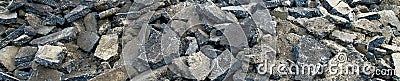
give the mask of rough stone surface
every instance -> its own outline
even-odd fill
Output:
[[[114,34],[109,34],[111,35],[103,35],[99,41],[99,45],[97,47],[95,51],[95,54],[94,55],[99,58],[105,60],[107,60],[114,56],[118,55],[118,47],[119,49],[118,40],[118,35]]]
[[[191,56],[189,56],[187,61],[189,66],[189,72],[196,78],[194,79],[200,80],[204,80],[211,71],[211,63],[210,59],[201,52],[198,52],[196,53]]]
[[[100,37],[97,35],[97,33],[86,31],[84,32],[82,32],[78,34],[77,39],[77,45],[82,49],[89,52],[90,51],[92,50],[95,45],[98,41]]]
[[[57,42],[61,40],[70,40],[74,39],[74,38],[78,32],[77,28],[73,27],[68,27],[70,28],[66,28],[61,31],[54,33],[53,33],[49,35],[34,39],[29,43],[35,45],[51,44]]]
[[[35,55],[38,50],[38,48],[36,47],[27,46],[25,47],[21,47],[18,52],[18,53],[15,57],[15,65],[19,68],[27,68],[27,66],[31,65],[31,63],[34,59]]]
[[[334,31],[333,31],[330,37],[330,38],[338,40],[341,40],[339,41],[349,44],[347,43],[351,43],[355,40],[353,39],[356,39],[357,35],[356,34],[352,34],[336,30]]]
[[[15,56],[17,55],[19,48],[19,47],[12,46],[8,46],[0,50],[1,51],[0,53],[0,57],[1,55],[0,60],[1,64],[9,70],[13,70],[17,67],[14,65]]]
[[[329,22],[327,19],[320,17],[316,18],[313,18],[309,19],[305,22],[305,26],[308,32],[312,33],[312,34],[318,38],[322,38],[328,35],[329,33],[329,32],[333,31],[336,26],[334,24],[330,23]]]
[[[63,61],[64,56],[65,58],[65,52],[64,54],[65,49],[64,47],[56,46],[44,45],[46,46],[40,46],[38,47],[38,51],[36,53],[35,61],[40,65],[52,68],[56,68],[56,67],[60,66]]]

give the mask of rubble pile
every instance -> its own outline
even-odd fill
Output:
[[[6,0],[0,2],[0,81],[17,81],[21,80],[36,81],[100,81],[168,81],[183,80],[244,81],[293,80],[400,80],[400,0],[394,0]],[[340,70],[340,73],[333,73],[332,69]],[[322,65],[322,67],[314,66],[312,65]]]

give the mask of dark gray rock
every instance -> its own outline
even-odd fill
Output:
[[[64,25],[65,21],[66,22],[65,18],[59,16],[49,13],[48,14],[47,12],[46,17],[48,17],[43,20],[44,24],[44,25],[48,25],[53,26],[59,24],[60,25]]]
[[[31,63],[34,59],[35,55],[38,50],[38,48],[36,47],[27,46],[25,47],[21,47],[18,52],[18,53],[15,57],[15,66],[17,66],[17,68],[27,68],[31,66]]]
[[[82,49],[85,51],[90,52],[93,48],[99,39],[100,38],[97,34],[97,33],[92,32],[88,31],[83,31],[85,32],[80,32],[77,37],[77,45]]]
[[[204,19],[209,21],[209,23],[219,24],[226,23],[230,23],[237,22],[236,18],[233,18],[229,16],[218,7],[214,5],[207,5],[199,4],[201,5],[197,5],[195,9],[196,9],[197,12],[206,17]]]
[[[330,10],[334,7],[338,5],[341,1],[342,0],[322,0],[323,7],[328,10]]]
[[[110,35],[105,35],[101,36],[101,39],[99,40],[99,44],[96,48],[94,55],[95,56],[103,60],[107,60],[114,56],[118,55],[118,47],[119,49],[118,40],[118,35],[116,34],[108,34]]]
[[[386,38],[387,37],[381,36],[376,36],[372,38],[368,41],[368,51],[373,51],[374,48],[379,46],[383,43]]]
[[[200,49],[200,51],[204,53],[205,55],[211,59],[213,59],[217,57],[218,56],[217,52],[222,52],[216,49],[214,49],[214,47],[210,45],[204,45],[206,46],[202,46]]]
[[[354,0],[350,3],[353,5],[361,4],[364,5],[368,5],[380,3],[384,0]]]
[[[39,3],[48,5],[56,8],[60,6],[60,4],[55,1],[51,0],[31,0],[31,1]]]
[[[296,8],[290,8],[288,11],[290,16],[292,16],[296,18],[305,18],[318,17],[322,16],[322,13],[316,8],[305,8],[300,7]]]
[[[88,6],[79,5],[75,8],[69,13],[64,16],[64,19],[65,17],[67,22],[71,22],[83,17],[84,16],[90,12],[91,11],[88,7]]]
[[[96,18],[94,13],[91,13],[87,14],[84,18],[84,23],[86,31],[89,31],[97,33],[99,27],[98,26]]]
[[[17,55],[19,48],[19,47],[12,46],[8,46],[6,47],[1,49],[0,52],[1,50],[0,55],[0,63],[9,71],[11,71],[15,69],[16,68],[14,64],[15,56]]]
[[[26,6],[24,6],[25,10],[25,11],[30,12],[37,15],[46,15],[46,13],[50,12],[54,12],[54,9],[51,7],[47,5],[32,3],[23,4]]]
[[[276,35],[276,22],[272,20],[272,16],[270,15],[269,10],[259,10],[255,12],[252,16],[253,19],[257,26],[257,27],[262,28],[260,29],[264,32],[262,33],[271,34],[274,36]]]
[[[245,8],[244,8],[240,6],[228,6],[226,7],[221,7],[221,10],[226,11],[227,11],[234,14],[236,18],[245,18],[251,15],[250,14]]]
[[[40,65],[51,68],[56,68],[61,65],[62,62],[63,64],[63,60],[65,56],[65,47],[55,46],[46,45],[44,46],[40,46],[38,47],[38,51],[36,53],[35,62],[39,64]]]
[[[9,34],[4,38],[0,41],[0,48],[2,48],[9,44],[12,40],[16,38],[22,34],[24,29],[26,25],[27,24],[24,24],[20,26],[19,25],[18,29],[15,30]]]
[[[55,33],[49,34],[49,35],[34,39],[29,43],[33,45],[38,45],[51,44],[55,43],[61,40],[69,40],[74,39],[76,35],[78,32],[77,28],[73,27],[70,27],[66,28],[61,31]]]
[[[380,15],[376,12],[370,12],[366,13],[361,13],[357,14],[357,18],[359,19],[363,19],[364,18],[370,20],[375,20],[380,19]]]

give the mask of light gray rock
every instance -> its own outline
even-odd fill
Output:
[[[392,59],[394,63],[393,62],[393,66],[395,66],[395,73],[393,73],[397,76],[400,76],[400,67],[399,69],[400,63],[399,64],[400,60],[400,53],[394,53],[390,56],[392,56]]]
[[[63,76],[63,73],[53,69],[42,67],[38,67],[37,69],[33,71],[29,79],[27,80],[32,81],[44,81],[48,80],[53,81],[61,81]]]
[[[379,21],[386,26],[392,26],[396,27],[399,32],[400,28],[400,22],[397,17],[395,13],[391,10],[384,10],[377,13],[379,14],[381,18],[380,17]]]
[[[210,75],[207,77],[210,78],[212,80],[216,79],[219,76],[223,74],[230,69],[231,69],[232,66],[237,59],[235,58],[234,57],[230,51],[226,50],[222,52],[217,58],[213,59],[211,65],[211,70],[212,68]]]
[[[84,18],[84,23],[86,32],[87,31],[96,32],[97,33],[99,27],[98,26],[97,20],[94,13],[91,13],[87,14]]]
[[[331,35],[330,37],[331,39],[340,40],[338,41],[348,44],[354,43],[353,42],[357,37],[357,35],[355,34],[348,33],[337,30],[334,30]]]
[[[99,13],[99,18],[101,19],[105,18],[109,16],[111,16],[117,13],[120,9],[121,8],[112,8],[110,9],[109,9]]]
[[[31,27],[34,29],[34,32],[42,35],[46,35],[56,27],[54,26],[45,26],[43,22],[42,23],[42,19],[40,19],[37,15],[28,13],[26,15],[25,13],[26,19]]]
[[[203,80],[208,76],[211,71],[211,60],[201,52],[197,52],[197,53],[192,54],[194,55],[189,56],[187,61],[189,66],[189,68],[188,68],[190,73],[195,77],[195,79],[199,80]]]
[[[64,51],[65,51],[65,47],[56,46],[44,45],[45,46],[40,46],[38,47],[38,51],[36,53],[35,62],[36,62],[40,65],[47,67],[54,68],[56,68],[61,65],[62,62],[63,64],[63,60],[65,56],[66,55]]]
[[[253,19],[257,26],[257,27],[262,28],[260,29],[264,32],[262,33],[272,34],[274,37],[276,34],[276,22],[272,20],[272,16],[270,14],[269,10],[259,10],[255,12],[252,16]]]
[[[1,49],[0,52],[1,50],[0,55],[0,63],[10,71],[14,70],[16,67],[14,64],[15,63],[14,59],[15,61],[15,57],[18,53],[19,47],[12,46],[8,46],[6,47]]]
[[[18,52],[18,53],[15,57],[15,65],[19,68],[26,68],[30,67],[31,63],[34,59],[35,55],[38,50],[38,48],[36,47],[27,46],[25,47],[21,47]]]
[[[77,28],[73,27],[69,27],[67,28],[66,28],[61,31],[47,35],[39,38],[33,39],[30,43],[30,44],[35,45],[39,45],[50,44],[58,42],[60,40],[70,40],[74,39],[76,35],[78,32]]]
[[[315,37],[319,38],[323,38],[328,35],[331,31],[333,31],[336,26],[328,21],[327,19],[320,17],[316,17],[318,18],[313,18],[306,20],[306,22],[304,24],[305,28],[306,26],[307,31],[314,35]]]
[[[101,39],[99,40],[99,44],[96,49],[94,55],[95,56],[103,60],[107,60],[114,56],[118,55],[118,47],[119,49],[118,40],[118,35],[116,34],[108,34],[110,35],[105,35],[101,36]]]

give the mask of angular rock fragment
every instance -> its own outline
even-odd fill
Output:
[[[340,16],[349,14],[352,10],[352,9],[347,3],[340,1],[342,2],[339,2],[334,8],[333,6],[332,13],[333,14],[340,15]],[[338,0],[333,0],[336,1]]]
[[[121,9],[119,8],[113,8],[109,9],[100,13],[99,14],[99,18],[102,19],[109,16],[116,14],[118,11],[119,10]]]
[[[352,34],[344,32],[338,30],[334,30],[331,35],[330,38],[333,39],[338,40],[344,43],[349,44],[353,43],[354,39],[358,38],[357,37],[357,35],[356,34]]]
[[[212,60],[211,67],[211,72],[209,76],[207,77],[210,78],[212,80],[216,79],[219,76],[223,74],[228,70],[231,69],[232,66],[237,59],[235,58],[234,57],[228,50],[226,50],[222,52],[217,58]]]
[[[19,25],[18,29],[15,30],[7,35],[5,38],[1,39],[0,44],[0,48],[2,48],[9,44],[11,41],[19,36],[23,33],[23,29],[25,28],[26,24],[24,24],[20,26]]]
[[[353,5],[359,4],[368,5],[380,3],[384,0],[354,0],[350,3]]]
[[[120,68],[115,68],[107,72],[101,74],[89,80],[90,81],[105,81],[103,80],[112,81],[120,81],[125,80],[129,77],[127,77],[125,72],[126,72],[124,68],[118,67]]]
[[[308,32],[312,33],[315,37],[320,38],[322,38],[328,35],[336,26],[328,21],[327,19],[320,17],[316,17],[318,18],[313,18],[309,19],[305,22],[305,26]]]
[[[64,16],[64,19],[65,17],[67,22],[71,22],[83,17],[84,16],[90,12],[91,10],[87,7],[89,6],[78,5],[80,6],[78,6],[75,8],[69,13]]]
[[[191,55],[195,53],[197,52],[195,51],[199,49],[199,47],[197,41],[194,37],[186,37],[186,39],[190,41],[187,49],[185,53],[187,55]]]
[[[223,32],[223,34],[226,38],[229,43],[230,47],[230,51],[235,55],[233,56],[236,56],[236,52],[237,53],[245,48],[248,47],[248,43],[246,39],[248,37],[246,37],[244,32],[240,26],[241,25],[239,25],[235,23],[228,23],[224,24],[219,24],[215,26],[218,30],[218,28],[225,29]]]
[[[394,75],[399,76],[400,76],[400,67],[399,69],[400,63],[399,64],[400,60],[400,53],[394,53],[392,54],[391,55],[392,59],[394,63],[393,62],[393,66],[395,66],[395,71]]]
[[[338,5],[341,1],[342,0],[323,0],[323,6],[328,10],[330,10],[334,7]]]
[[[19,47],[12,46],[8,46],[6,47],[1,49],[0,52],[1,50],[0,55],[0,63],[9,71],[11,71],[15,69],[16,68],[14,64],[15,56],[17,55],[19,48]]]
[[[93,48],[97,42],[100,37],[97,35],[97,33],[86,31],[79,33],[77,37],[77,45],[82,49],[85,51],[90,52]]]
[[[299,44],[295,47],[294,51],[296,60],[298,64],[317,64],[321,63],[323,64],[328,63],[330,57],[332,57],[332,55],[329,49],[319,41],[308,36],[302,36],[300,40],[299,39]],[[312,76],[308,74],[301,74],[303,75],[296,76],[295,79],[306,80],[307,80],[311,79],[316,76]],[[305,70],[304,68],[303,70]]]
[[[238,18],[245,18],[249,16],[250,16],[250,15],[249,11],[242,7],[238,6],[229,6],[225,7],[221,7],[221,10],[226,11],[228,11],[232,13]]]
[[[360,13],[356,15],[358,19],[363,19],[363,18],[367,19],[372,20],[380,19],[380,15],[376,12],[369,12],[367,13]]]
[[[203,4],[196,6],[196,11],[202,15],[204,15],[207,19],[208,21],[209,19],[209,23],[219,24],[226,23],[230,23],[237,22],[234,20],[236,19],[229,16],[225,16],[227,15],[218,7],[214,5],[201,5]]]
[[[181,43],[180,39],[176,33],[171,29],[170,28],[166,28],[165,30],[164,28],[164,32],[162,36],[161,37],[161,50],[163,57],[164,62],[168,64],[172,62],[173,60],[174,59],[179,57],[179,52]]]
[[[62,63],[65,56],[65,52],[64,54],[65,49],[64,47],[56,46],[44,45],[46,46],[40,46],[38,47],[38,51],[36,53],[35,62],[36,62],[40,65],[47,67],[54,68],[56,68],[62,64],[60,63]]]
[[[304,8],[298,7],[300,8],[290,8],[288,11],[290,16],[292,16],[296,18],[305,18],[318,17],[322,16],[322,13],[320,12],[321,11],[315,8]]]
[[[44,19],[43,23],[44,21],[44,25],[49,25],[53,26],[59,24],[60,25],[64,25],[65,21],[66,21],[65,18],[61,17],[58,16],[50,13],[47,13],[46,16],[48,18]]]
[[[77,28],[73,27],[69,27],[67,28],[66,28],[61,31],[55,33],[49,34],[49,35],[34,39],[30,42],[30,44],[35,45],[51,44],[57,42],[61,40],[69,40],[74,39],[74,38],[78,32]]]
[[[53,8],[47,5],[32,3],[29,3],[25,4],[25,11],[33,13],[39,15],[44,15],[49,12],[53,12],[54,11]]]
[[[379,21],[386,26],[395,26],[393,27],[397,28],[398,32],[400,29],[400,22],[395,13],[391,10],[384,10],[377,13],[379,14],[381,18],[380,17]]]
[[[19,79],[10,75],[7,74],[3,72],[0,72],[0,80],[5,81],[19,81]]]
[[[171,65],[168,66],[168,70],[169,69],[174,73],[185,78],[191,79],[195,79],[195,77],[191,74],[189,70],[189,66],[186,64],[187,60],[186,61],[187,57],[180,57],[175,59],[174,59]]]
[[[206,46],[202,46],[200,49],[200,51],[204,53],[205,55],[211,59],[213,59],[217,57],[217,52],[222,52],[216,49],[214,49],[214,47],[210,45],[204,45]]]
[[[119,49],[118,40],[118,35],[114,34],[109,34],[111,35],[105,35],[101,36],[101,39],[99,40],[99,44],[96,49],[94,55],[99,58],[103,60],[107,60],[114,56],[118,55],[118,47]]]
[[[56,2],[57,1],[49,0],[31,0],[31,1],[39,3],[48,5],[56,8],[60,6],[61,5]]]
[[[345,24],[350,22],[350,21],[344,18],[334,15],[328,15],[324,18],[328,19],[331,23],[336,24]]]
[[[8,23],[15,22],[17,18],[17,13],[13,12],[14,13],[0,13],[0,24],[4,24]]]
[[[261,29],[264,33],[271,34],[274,36],[276,35],[276,22],[272,20],[272,16],[270,15],[269,10],[259,10],[255,12],[252,16],[254,21],[259,28],[261,28]]]
[[[368,51],[373,51],[374,48],[379,46],[383,43],[386,38],[387,37],[381,36],[376,36],[372,38],[371,38],[368,43]]]
[[[363,32],[365,34],[370,34],[375,32],[379,32],[377,31],[381,29],[379,28],[383,25],[381,23],[377,22],[373,22],[366,19],[360,19],[356,21],[351,23],[354,28],[355,31]]]
[[[33,72],[28,80],[31,81],[44,81],[48,80],[53,81],[61,81],[63,76],[63,73],[56,70],[50,69],[49,68],[41,67],[40,66],[34,71]]]
[[[30,26],[34,29],[35,33],[42,34],[42,35],[46,35],[56,27],[54,26],[44,26],[44,22],[43,24],[42,21],[37,15],[31,14],[27,13],[29,14],[26,14],[27,18],[26,18]]]
[[[188,57],[188,62],[187,60],[189,67],[189,72],[196,78],[194,79],[200,80],[204,80],[211,71],[210,67],[211,67],[210,59],[201,52],[196,52],[198,53],[195,53],[191,56]]]
[[[382,44],[381,47],[388,50],[392,52],[400,52],[400,47],[392,45]]]
[[[26,68],[30,67],[31,63],[34,59],[35,55],[38,50],[38,48],[36,47],[27,46],[25,47],[21,47],[18,52],[18,53],[15,57],[15,66],[17,66],[17,68]]]
[[[17,38],[12,41],[12,44],[18,46],[24,44],[28,42],[33,38],[31,37],[30,37],[27,35],[21,35],[21,36]]]
[[[87,14],[84,18],[84,23],[86,31],[88,31],[95,32],[95,34],[98,30],[98,26],[96,18],[94,13],[91,13]]]

